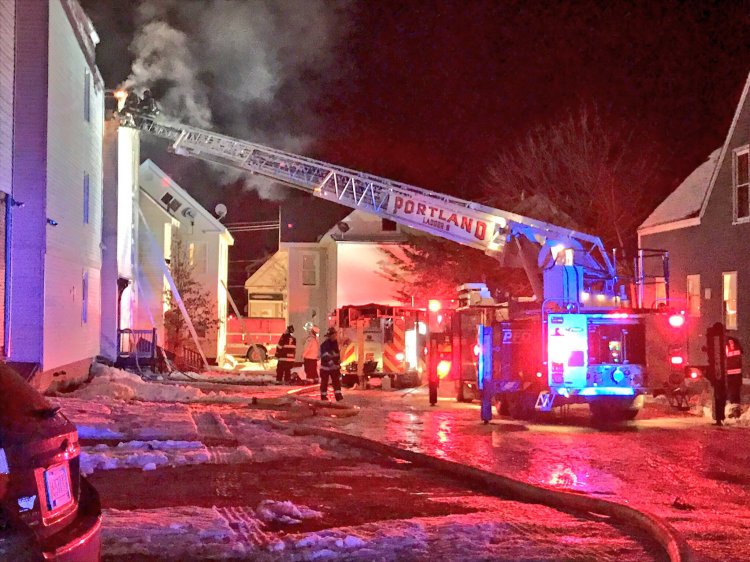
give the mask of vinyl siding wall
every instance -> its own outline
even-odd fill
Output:
[[[100,349],[100,317],[101,289],[100,285],[102,226],[102,167],[103,91],[95,86],[95,82],[60,0],[51,0],[49,19],[49,83],[47,165],[47,217],[57,222],[57,226],[47,226],[47,243],[45,261],[44,349],[43,370],[47,371],[96,356]],[[88,223],[84,223],[84,174],[89,176],[88,199]],[[82,317],[84,276],[88,276],[86,322]],[[89,103],[89,120],[85,118],[85,106]]]

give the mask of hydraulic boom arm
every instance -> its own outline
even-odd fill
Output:
[[[514,240],[522,255],[523,263],[538,298],[542,298],[540,275],[541,268],[558,258],[551,253],[563,248],[573,250],[573,264],[582,266],[584,274],[584,287],[599,285],[605,293],[613,293],[617,272],[600,238],[505,211],[335,165],[192,127],[162,123],[147,115],[126,114],[123,123],[138,128],[141,132],[170,140],[174,153],[198,158],[266,177],[304,191],[314,196],[390,219],[403,225],[493,254],[501,254],[508,243]],[[537,249],[535,257],[528,253],[529,247]]]

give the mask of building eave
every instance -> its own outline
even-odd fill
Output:
[[[686,228],[698,226],[700,225],[700,217],[691,217],[689,218],[665,223],[638,229],[638,237],[656,234]]]
[[[704,197],[698,219],[703,217],[707,207],[717,179],[719,171],[723,165],[730,143],[735,131],[740,115],[745,104],[750,90],[750,73],[749,73],[727,135],[722,148],[720,156],[714,169],[708,189]]]

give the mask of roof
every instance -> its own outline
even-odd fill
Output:
[[[156,201],[160,201],[159,193],[154,189],[157,184],[162,190],[166,188],[173,190],[171,194],[186,206],[171,215],[181,221],[185,220],[186,216],[184,212],[188,209],[194,210],[204,220],[221,235],[227,237],[231,246],[234,240],[227,227],[223,224],[211,213],[190,196],[188,192],[179,185],[151,160],[147,159],[139,166],[139,187],[151,195]],[[158,179],[156,184],[146,174],[152,174],[153,178]]]
[[[750,72],[743,89],[730,127],[722,147],[711,153],[707,161],[691,173],[683,182],[646,220],[638,229],[639,236],[699,225],[710,199],[713,189],[729,148],[741,114],[750,95]]]
[[[721,147],[713,151],[703,163],[699,166],[658,206],[640,226],[639,230],[649,228],[668,223],[695,217],[699,215],[705,198],[710,188],[711,180],[722,150]]]

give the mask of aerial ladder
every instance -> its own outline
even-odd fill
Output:
[[[482,390],[483,420],[491,418],[491,404],[501,394],[509,394],[516,398],[525,392],[525,401],[531,399],[531,410],[549,410],[555,400],[599,403],[598,397],[616,398],[619,409],[631,411],[633,402],[643,391],[643,361],[635,350],[643,346],[643,335],[633,324],[638,322],[622,311],[627,304],[624,287],[618,283],[616,262],[598,237],[478,203],[198,128],[168,121],[146,112],[125,110],[120,113],[121,125],[137,128],[142,133],[168,140],[174,153],[226,166],[273,180],[317,197],[390,220],[415,230],[447,239],[477,249],[502,260],[512,247],[528,277],[541,311],[542,342],[534,345],[542,354],[539,370],[531,375],[540,379],[530,392],[511,367],[500,368],[499,359],[492,354],[503,348],[493,341],[492,326],[479,326],[478,345],[480,350],[478,384]],[[602,334],[606,349],[589,350],[587,336],[592,328]],[[603,412],[606,408],[592,406],[592,413]],[[590,355],[596,355],[596,362],[587,361]],[[496,326],[495,341],[502,330]],[[507,353],[519,353],[508,348]]]

